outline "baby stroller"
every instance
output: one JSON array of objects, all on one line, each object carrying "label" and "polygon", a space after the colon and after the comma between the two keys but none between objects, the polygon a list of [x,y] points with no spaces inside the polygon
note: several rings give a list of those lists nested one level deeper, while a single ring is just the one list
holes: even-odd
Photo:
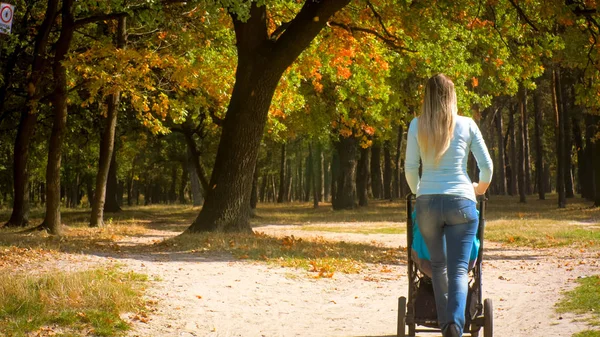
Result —
[{"label": "baby stroller", "polygon": [[[398,309],[397,336],[402,337],[409,336],[414,337],[416,332],[440,333],[431,278],[431,266],[429,261],[417,252],[419,245],[424,245],[419,232],[415,238],[418,227],[413,228],[413,204],[415,200],[415,194],[408,194],[407,199],[407,234],[408,276],[409,282],[408,299],[403,296],[399,298]],[[486,201],[485,197],[479,197],[479,226],[477,236],[478,241],[474,245],[474,253],[471,257],[469,277],[469,287],[466,307],[464,332],[474,337],[478,337],[482,327],[484,337],[493,337],[493,307],[491,299],[482,300],[482,280],[481,276],[483,251],[483,242],[485,223],[485,209]],[[417,326],[422,326],[428,329],[418,329]],[[405,332],[408,325],[408,334]]]}]

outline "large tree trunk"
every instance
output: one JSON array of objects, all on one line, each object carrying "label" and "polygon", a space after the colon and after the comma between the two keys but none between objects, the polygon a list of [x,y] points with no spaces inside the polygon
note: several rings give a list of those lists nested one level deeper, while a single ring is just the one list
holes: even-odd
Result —
[{"label": "large tree trunk", "polygon": [[368,190],[367,185],[369,172],[369,148],[360,148],[360,159],[358,163],[357,175],[356,182],[357,191],[359,206],[368,206]]},{"label": "large tree trunk", "polygon": [[521,203],[525,203],[526,199],[527,191],[525,175],[525,158],[526,154],[525,145],[525,129],[527,128],[527,124],[525,118],[526,112],[525,114],[526,105],[527,93],[525,88],[521,85],[518,96],[519,102],[519,119],[518,142],[518,160],[517,165],[519,194]]},{"label": "large tree trunk", "polygon": [[383,185],[383,190],[384,198],[390,200],[392,199],[392,176],[393,172],[392,168],[391,151],[391,143],[388,139],[384,143],[384,162]]},{"label": "large tree trunk", "polygon": [[63,0],[62,11],[62,24],[60,36],[56,45],[56,49],[53,64],[53,75],[55,86],[53,94],[54,114],[53,126],[50,140],[46,176],[47,194],[46,213],[44,221],[40,227],[55,235],[61,235],[62,229],[60,207],[61,198],[60,197],[60,176],[61,158],[64,135],[66,130],[67,114],[67,73],[63,63],[69,50],[75,28],[74,19],[72,13],[73,0]]},{"label": "large tree trunk", "polygon": [[503,122],[502,109],[498,109],[496,112],[495,121],[498,149],[498,154],[497,161],[494,167],[497,171],[497,175],[499,183],[498,193],[502,195],[507,195],[506,167],[505,156],[505,144],[503,134]]},{"label": "large tree trunk", "polygon": [[28,224],[29,208],[28,196],[29,180],[28,166],[27,166],[29,155],[29,145],[32,138],[36,123],[39,97],[39,86],[44,74],[46,52],[49,36],[57,14],[59,1],[57,0],[49,0],[43,21],[37,32],[33,54],[32,68],[25,87],[27,94],[27,101],[26,105],[21,113],[21,118],[14,147],[14,163],[13,167],[14,185],[14,200],[12,214],[5,226],[14,227],[26,226]]},{"label": "large tree trunk", "polygon": [[535,117],[535,136],[536,158],[535,166],[536,168],[536,182],[538,194],[540,200],[545,200],[545,193],[546,189],[544,175],[544,164],[543,160],[544,156],[544,140],[543,136],[544,132],[542,101],[540,89],[536,89],[533,93]]},{"label": "large tree trunk", "polygon": [[560,68],[553,71],[553,96],[555,115],[555,120],[557,167],[557,182],[558,204],[558,208],[566,208],[565,178],[564,180],[565,173],[564,150],[565,145],[564,142],[564,104],[562,92]]},{"label": "large tree trunk", "polygon": [[381,166],[381,145],[379,141],[374,141],[371,150],[370,168],[371,178],[371,186],[373,197],[379,199],[383,198],[383,180]]},{"label": "large tree trunk", "polygon": [[278,194],[277,203],[282,203],[285,201],[286,189],[286,182],[285,178],[286,168],[286,145],[284,142],[281,146],[280,166],[279,179],[279,190]]},{"label": "large tree trunk", "polygon": [[347,209],[353,209],[356,205],[356,183],[357,153],[357,140],[352,136],[345,138],[340,135],[340,140],[336,145],[338,150],[339,160],[339,165],[340,169],[337,186],[337,193],[336,202],[332,205],[334,210]]},{"label": "large tree trunk", "polygon": [[197,218],[189,228],[189,232],[206,231],[251,231],[248,215],[252,178],[252,169],[255,165],[262,136],[273,94],[283,73],[311,42],[326,24],[330,17],[347,4],[350,0],[324,0],[319,2],[307,1],[295,18],[291,20],[283,33],[275,41],[268,34],[266,6],[259,6],[253,1],[249,11],[250,17],[243,22],[232,13],[233,25],[235,30],[238,61],[236,72],[236,79],[228,109],[223,125],[221,137],[211,180],[206,202]]}]

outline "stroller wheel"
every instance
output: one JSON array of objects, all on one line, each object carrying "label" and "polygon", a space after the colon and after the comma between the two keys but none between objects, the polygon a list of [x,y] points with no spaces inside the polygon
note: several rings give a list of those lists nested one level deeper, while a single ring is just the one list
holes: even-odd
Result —
[{"label": "stroller wheel", "polygon": [[403,297],[399,297],[398,304],[398,313],[397,332],[397,336],[400,337],[405,337],[406,335],[405,331],[406,315],[406,307],[407,301],[406,297],[401,296]]},{"label": "stroller wheel", "polygon": [[491,299],[485,299],[484,302],[484,337],[492,337],[493,335],[493,304]]}]

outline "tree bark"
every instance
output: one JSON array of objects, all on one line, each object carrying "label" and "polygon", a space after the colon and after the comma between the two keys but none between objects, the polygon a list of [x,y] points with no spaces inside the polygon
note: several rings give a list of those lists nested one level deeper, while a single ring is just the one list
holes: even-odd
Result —
[{"label": "tree bark", "polygon": [[531,171],[532,173],[531,165],[530,146],[529,125],[528,102],[528,94],[527,89],[524,89],[523,108],[523,139],[524,145],[523,149],[524,153],[524,157],[525,191],[526,195],[532,195],[532,186]]},{"label": "tree bark", "polygon": [[340,169],[337,186],[337,194],[336,201],[333,205],[333,210],[350,209],[355,208],[356,192],[357,142],[353,135],[346,138],[340,136],[340,141],[336,144],[338,149]]},{"label": "tree bark", "polygon": [[106,189],[106,198],[104,208],[104,212],[120,212],[121,210],[120,206],[118,202],[118,192],[119,192],[117,175],[118,169],[118,163],[116,159],[116,146],[114,146],[110,163],[107,180]]},{"label": "tree bark", "polygon": [[381,145],[378,141],[374,141],[371,150],[370,168],[371,178],[371,186],[373,197],[379,199],[383,198],[383,180],[381,168]]},{"label": "tree bark", "polygon": [[278,194],[277,203],[282,203],[285,201],[286,191],[286,186],[287,186],[285,178],[286,168],[286,145],[284,142],[281,146],[280,166],[279,179],[279,190]]},{"label": "tree bark", "polygon": [[319,164],[320,166],[319,151],[315,151],[318,153],[313,152],[311,144],[309,142],[309,156],[311,159],[312,164],[309,168],[311,171],[313,195],[313,208],[318,208],[319,204]]},{"label": "tree bark", "polygon": [[257,206],[258,200],[258,180],[260,172],[259,168],[257,163],[254,170],[253,177],[252,189],[250,203],[250,209],[255,210]]},{"label": "tree bark", "polygon": [[338,151],[336,146],[332,151],[331,168],[331,177],[330,179],[331,185],[330,189],[331,193],[331,199],[332,207],[337,204],[338,190],[338,181],[340,173],[340,160]]},{"label": "tree bark", "polygon": [[555,115],[556,148],[557,162],[557,182],[558,204],[558,208],[566,208],[565,178],[564,180],[565,173],[564,150],[564,130],[563,99],[561,83],[561,73],[560,68],[553,71],[553,96]]},{"label": "tree bark", "polygon": [[598,184],[594,177],[594,167],[595,163],[594,152],[594,138],[597,132],[597,126],[594,122],[595,116],[588,113],[586,113],[584,121],[585,127],[585,148],[583,157],[584,171],[580,183],[582,186],[582,197],[594,202],[595,190],[595,184]]},{"label": "tree bark", "polygon": [[317,166],[316,175],[317,179],[316,181],[318,201],[321,202],[323,201],[324,189],[324,158],[322,146],[319,142],[316,147],[316,161]]},{"label": "tree bark", "polygon": [[360,148],[360,159],[358,163],[357,175],[356,182],[358,199],[360,207],[368,206],[368,191],[367,184],[369,172],[369,159],[368,161],[369,153],[369,148]]},{"label": "tree bark", "polygon": [[186,204],[187,202],[185,196],[185,189],[188,179],[187,171],[185,163],[185,161],[181,161],[181,172],[179,190],[178,197],[180,205],[181,204]]},{"label": "tree bark", "polygon": [[305,162],[305,172],[304,176],[305,180],[304,181],[305,185],[304,194],[304,201],[306,202],[310,201],[311,191],[313,188],[313,182],[314,178],[313,169],[313,158],[312,149],[309,143],[308,154],[307,158]]},{"label": "tree bark", "polygon": [[573,115],[572,123],[573,141],[576,149],[577,157],[577,178],[576,191],[583,196],[583,187],[585,184],[586,164],[585,161],[585,150],[583,142],[583,137],[581,127],[581,111],[576,111],[579,112]]},{"label": "tree bark", "polygon": [[210,185],[205,204],[197,218],[189,228],[189,232],[207,231],[238,232],[251,232],[248,215],[252,178],[252,169],[255,165],[262,136],[272,98],[282,74],[311,42],[326,24],[330,17],[347,4],[350,0],[324,0],[319,2],[307,1],[295,18],[291,20],[283,33],[275,41],[268,34],[266,6],[259,6],[253,1],[250,6],[250,16],[244,23],[234,13],[232,16],[235,33],[238,59],[235,83],[226,116],[223,122],[222,132]]},{"label": "tree bark", "polygon": [[573,169],[573,160],[572,162],[573,151],[572,118],[575,108],[574,85],[571,74],[566,70],[563,70],[561,77],[562,103],[563,110],[561,116],[563,125],[564,134],[563,138],[564,142],[564,169],[565,191],[565,198],[572,198],[575,196],[574,192]]},{"label": "tree bark", "polygon": [[[596,138],[591,147],[590,146],[590,150],[592,161],[591,170],[594,172],[590,172],[591,184],[589,184],[593,186],[594,197],[593,198],[595,207],[600,207],[600,141]],[[596,135],[600,128],[600,117],[596,116],[590,116],[591,126],[592,124],[591,133],[594,135]]]},{"label": "tree bark", "polygon": [[384,198],[390,200],[392,199],[392,176],[393,172],[392,168],[391,151],[391,144],[389,140],[384,141],[384,165],[383,184],[383,188]]},{"label": "tree bark", "polygon": [[22,227],[27,225],[29,221],[29,202],[27,193],[29,186],[28,157],[29,159],[29,145],[33,135],[37,118],[39,95],[39,85],[43,77],[44,73],[49,36],[57,14],[59,1],[57,0],[49,0],[42,24],[37,31],[34,48],[32,66],[30,74],[27,80],[26,90],[27,94],[27,103],[21,113],[21,117],[14,147],[14,163],[13,168],[14,186],[14,198],[12,214],[9,221],[4,225],[10,227]]},{"label": "tree bark", "polygon": [[331,162],[328,158],[324,163],[324,201],[328,202],[330,201],[331,191]]},{"label": "tree bark", "polygon": [[509,174],[510,180],[510,184],[509,195],[513,196],[517,194],[517,171],[518,173],[517,164],[517,160],[516,137],[516,127],[515,116],[517,112],[517,109],[515,105],[511,104],[509,110],[510,115],[508,132],[510,136],[509,144],[510,152],[510,170]]},{"label": "tree bark", "polygon": [[[117,91],[110,95],[108,100],[106,124],[101,143],[97,177],[96,178],[96,189],[95,198],[92,207],[91,217],[89,227],[96,227],[104,225],[103,216],[106,197],[106,193],[109,170],[110,169],[114,150],[114,142],[118,117],[118,113],[120,101],[120,91]],[[126,42],[126,17],[119,18],[117,36],[117,48],[121,49],[125,48]],[[128,196],[128,205],[131,199]]]},{"label": "tree bark", "polygon": [[498,109],[496,113],[496,117],[495,122],[497,139],[498,147],[498,152],[497,163],[493,166],[497,169],[499,184],[499,189],[498,193],[502,195],[507,195],[506,167],[505,156],[505,144],[503,134],[503,122],[502,109]]},{"label": "tree bark", "polygon": [[403,175],[401,171],[401,165],[400,161],[402,148],[403,134],[403,124],[400,124],[398,128],[398,134],[396,154],[394,162],[394,167],[393,190],[393,196],[396,198],[400,198],[402,193],[401,182],[401,176]]},{"label": "tree bark", "polygon": [[540,89],[536,89],[533,93],[535,117],[535,136],[536,158],[536,163],[535,161],[538,196],[540,200],[545,200],[545,196],[546,186],[544,176],[544,141],[543,137],[544,131],[542,101]]},{"label": "tree bark", "polygon": [[64,135],[66,129],[67,113],[67,73],[63,63],[69,50],[75,28],[75,26],[72,10],[73,0],[63,0],[61,21],[62,21],[60,36],[57,42],[53,65],[53,77],[55,85],[53,94],[54,114],[53,124],[51,136],[49,143],[48,161],[46,175],[47,194],[46,213],[44,221],[40,228],[45,229],[51,234],[57,235],[61,235],[62,229],[60,207],[60,176],[61,158]]},{"label": "tree bark", "polygon": [[191,185],[191,190],[192,200],[193,206],[198,206],[202,205],[203,201],[203,195],[199,175],[197,172],[198,167],[195,162],[198,160],[195,157],[191,152],[191,150],[188,146],[188,171],[190,179]]},{"label": "tree bark", "polygon": [[520,203],[526,203],[527,188],[526,184],[525,171],[526,154],[525,145],[525,129],[527,128],[527,124],[525,118],[526,112],[525,114],[526,105],[527,93],[525,88],[524,88],[521,83],[518,97],[519,101],[519,119],[518,142],[518,162],[516,162],[518,169],[518,187],[520,199]]}]

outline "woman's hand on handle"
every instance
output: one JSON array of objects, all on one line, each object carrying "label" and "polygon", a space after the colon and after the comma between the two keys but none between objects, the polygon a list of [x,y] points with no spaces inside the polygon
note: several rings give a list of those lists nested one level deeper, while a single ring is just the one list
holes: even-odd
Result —
[{"label": "woman's hand on handle", "polygon": [[490,183],[478,182],[480,183],[474,182],[473,181],[473,186],[475,194],[478,195],[484,195],[490,185]]}]

